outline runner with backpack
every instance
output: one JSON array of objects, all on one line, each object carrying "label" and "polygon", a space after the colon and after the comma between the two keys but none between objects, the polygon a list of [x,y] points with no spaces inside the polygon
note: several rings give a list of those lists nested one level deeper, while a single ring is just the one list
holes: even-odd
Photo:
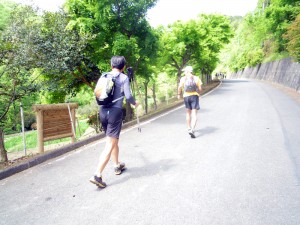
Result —
[{"label": "runner with backpack", "polygon": [[125,68],[126,61],[123,56],[113,56],[111,59],[111,72],[102,74],[98,81],[94,91],[97,102],[101,107],[100,108],[99,114],[102,126],[106,135],[106,142],[104,150],[101,154],[98,165],[96,169],[95,175],[90,178],[90,182],[95,184],[101,188],[106,188],[106,183],[102,179],[102,173],[111,157],[114,164],[114,171],[116,175],[120,175],[125,168],[125,163],[119,163],[119,147],[118,145],[120,132],[122,127],[122,108],[124,96],[126,100],[137,108],[138,104],[133,97],[130,86],[130,77],[129,77],[123,73]]},{"label": "runner with backpack", "polygon": [[183,69],[183,70],[185,74],[180,80],[178,88],[178,99],[182,98],[181,97],[182,89],[184,90],[183,92],[183,96],[186,109],[186,120],[188,128],[188,132],[191,137],[191,138],[195,138],[194,130],[197,122],[197,113],[200,108],[199,100],[200,92],[202,89],[202,82],[200,78],[192,74],[193,70],[192,66],[188,66]]}]

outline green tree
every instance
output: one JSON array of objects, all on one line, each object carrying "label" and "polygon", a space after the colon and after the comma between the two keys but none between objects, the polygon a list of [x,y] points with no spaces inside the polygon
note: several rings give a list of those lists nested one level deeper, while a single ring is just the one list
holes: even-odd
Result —
[{"label": "green tree", "polygon": [[161,60],[162,65],[165,66],[165,69],[177,73],[177,83],[179,82],[183,67],[188,64],[196,53],[201,51],[202,47],[199,42],[200,42],[201,38],[197,25],[196,21],[192,20],[185,23],[180,21],[178,21],[166,28],[162,30],[161,35],[161,50],[160,54]]},{"label": "green tree", "polygon": [[269,52],[272,52],[272,43],[268,42],[264,42],[264,40],[268,34],[267,25],[264,20],[262,16],[257,16],[252,14],[248,14],[239,24],[236,29],[234,37],[231,41],[229,45],[225,47],[221,57],[224,65],[232,71],[237,71],[246,67],[247,66],[254,66],[263,61],[265,55],[270,54]]},{"label": "green tree", "polygon": [[228,43],[233,36],[232,28],[230,25],[230,21],[228,17],[220,15],[200,15],[199,22],[200,26],[206,28],[206,36],[203,41],[203,45],[205,46],[203,53],[196,57],[196,61],[203,74],[210,75],[216,67],[219,60],[219,54],[224,45]]},{"label": "green tree", "polygon": [[64,12],[60,11],[55,13],[46,12],[42,17],[40,36],[40,41],[35,43],[35,49],[39,54],[38,64],[34,66],[40,68],[43,75],[43,82],[47,83],[45,92],[50,92],[49,98],[51,103],[63,102],[66,95],[70,94],[75,95],[81,87],[86,85],[92,89],[94,88],[94,84],[100,75],[100,71],[89,54],[90,43],[93,39],[92,35],[80,34],[75,30],[66,29],[69,22],[68,16]]},{"label": "green tree", "polygon": [[95,39],[89,44],[91,45],[90,54],[101,70],[107,70],[111,67],[107,64],[113,54],[117,54],[124,55],[128,61],[128,65],[138,69],[145,57],[147,58],[150,53],[153,55],[152,49],[155,44],[156,39],[146,19],[146,14],[149,9],[154,6],[156,0],[143,0],[139,1],[129,0],[125,1],[99,0],[90,1],[68,0],[65,7],[71,19],[68,27],[74,29],[78,30],[80,34],[85,33],[95,35]]},{"label": "green tree", "polygon": [[[97,64],[101,71],[106,71],[110,69],[109,61],[112,55],[124,55],[127,61],[127,66],[133,68],[137,76],[150,76],[151,72],[148,68],[152,68],[148,64],[152,62],[155,57],[157,45],[157,36],[150,26],[146,19],[146,14],[149,9],[154,6],[157,0],[143,0],[139,1],[131,0],[123,1],[101,0],[88,1],[68,0],[65,7],[71,18],[68,27],[72,29],[76,29],[80,34],[87,34],[92,35],[96,38],[90,44],[89,52],[94,63]],[[127,119],[132,119],[132,114],[127,103]]]},{"label": "green tree", "polygon": [[224,44],[228,43],[230,38],[232,37],[232,33],[229,20],[227,17],[219,15],[199,15],[198,20],[192,20],[185,22],[178,21],[166,28],[162,28],[161,33],[161,50],[160,54],[162,65],[167,65],[166,69],[176,73],[178,83],[182,74],[182,70],[187,64],[193,65],[196,71],[200,71],[203,73],[208,74],[212,72],[217,64],[218,60],[218,55]]},{"label": "green tree", "polygon": [[35,22],[38,18],[34,11],[29,7],[18,7],[12,12],[12,16],[7,25],[5,30],[1,33],[0,40],[0,108],[0,145],[1,161],[7,161],[7,157],[3,142],[3,129],[7,115],[11,107],[13,107],[18,100],[35,92],[40,88],[37,82],[37,76],[34,74],[29,65],[33,63],[32,56],[37,54],[32,49],[33,44],[38,35],[38,24]]}]

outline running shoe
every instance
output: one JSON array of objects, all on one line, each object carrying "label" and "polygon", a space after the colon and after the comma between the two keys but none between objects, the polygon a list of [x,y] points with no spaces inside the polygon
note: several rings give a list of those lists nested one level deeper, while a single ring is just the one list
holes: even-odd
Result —
[{"label": "running shoe", "polygon": [[89,181],[94,184],[101,188],[105,188],[106,187],[106,183],[102,181],[102,177],[97,177],[96,175],[92,177],[91,177]]},{"label": "running shoe", "polygon": [[188,132],[191,137],[191,138],[195,138],[195,135],[193,130],[192,129],[188,129]]},{"label": "running shoe", "polygon": [[118,166],[113,169],[115,169],[115,173],[116,175],[120,175],[121,174],[124,169],[125,171],[125,163],[119,163],[119,165]]}]

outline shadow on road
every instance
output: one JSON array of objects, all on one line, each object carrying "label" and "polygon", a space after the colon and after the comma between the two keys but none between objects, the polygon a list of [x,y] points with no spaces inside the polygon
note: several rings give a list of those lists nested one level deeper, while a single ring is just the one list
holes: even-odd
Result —
[{"label": "shadow on road", "polygon": [[204,127],[206,128],[199,129],[194,131],[195,133],[196,138],[199,137],[209,134],[214,133],[217,129],[218,131],[218,128],[212,127]]},{"label": "shadow on road", "polygon": [[151,162],[147,160],[144,165],[143,165],[139,167],[128,167],[124,173],[127,175],[121,178],[123,179],[119,179],[110,183],[109,186],[117,185],[127,181],[130,179],[137,179],[141,177],[152,176],[157,175],[155,174],[163,173],[167,171],[176,165],[173,159],[163,159],[156,162]]}]

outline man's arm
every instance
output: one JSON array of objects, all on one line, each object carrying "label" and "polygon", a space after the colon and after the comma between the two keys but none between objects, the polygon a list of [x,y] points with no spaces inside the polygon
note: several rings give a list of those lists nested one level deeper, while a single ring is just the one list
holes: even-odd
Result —
[{"label": "man's arm", "polygon": [[128,101],[128,102],[136,107],[138,106],[138,104],[132,95],[131,89],[130,87],[130,83],[128,77],[127,77],[124,82],[124,93],[125,97]]},{"label": "man's arm", "polygon": [[198,88],[198,94],[199,92],[199,95],[202,90],[202,82],[200,78],[198,78],[197,86]]}]

